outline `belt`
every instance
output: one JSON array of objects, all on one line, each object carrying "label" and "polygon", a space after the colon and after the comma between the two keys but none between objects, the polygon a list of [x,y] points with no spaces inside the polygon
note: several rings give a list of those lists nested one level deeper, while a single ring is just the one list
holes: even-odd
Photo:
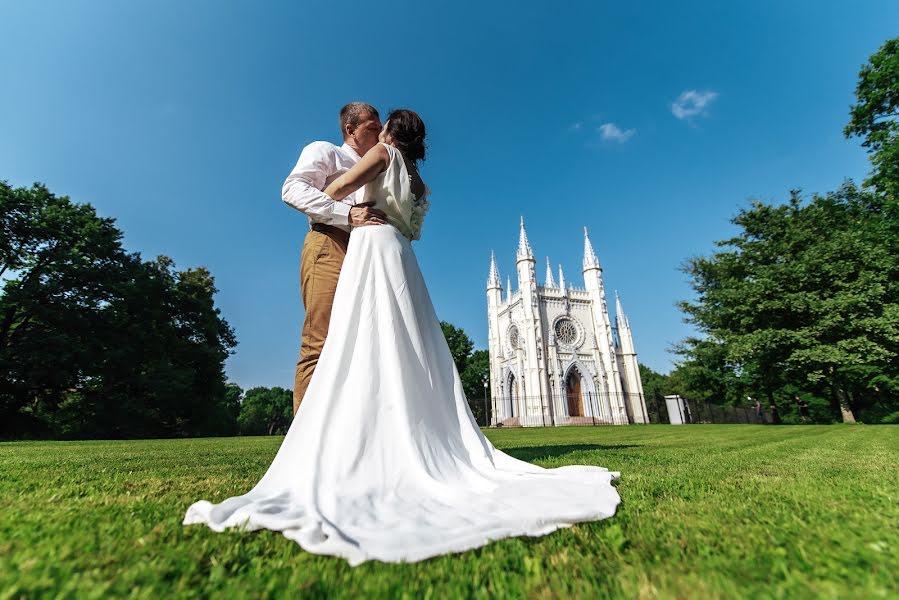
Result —
[{"label": "belt", "polygon": [[312,223],[312,230],[334,237],[347,243],[351,233],[337,227],[321,223]]}]

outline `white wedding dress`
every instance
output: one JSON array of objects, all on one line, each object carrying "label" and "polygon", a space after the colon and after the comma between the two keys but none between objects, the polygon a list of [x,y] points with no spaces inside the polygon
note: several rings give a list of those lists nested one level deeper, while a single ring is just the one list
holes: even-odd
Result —
[{"label": "white wedding dress", "polygon": [[273,462],[257,485],[248,493],[213,504],[202,499],[188,508],[183,524],[204,523],[217,532],[230,527],[278,530],[310,552],[343,557],[354,566],[371,559],[388,562],[416,561],[437,555],[479,547],[493,540],[519,535],[540,536],[575,523],[612,517],[621,499],[611,483],[620,474],[598,466],[565,466],[547,470],[512,457],[495,448],[481,432],[473,417],[410,242],[418,237],[426,201],[418,202],[411,192],[408,173],[400,152],[390,145],[391,162],[388,170],[367,186],[364,196],[387,213],[389,225],[361,227],[353,230],[335,294],[329,334],[304,399]]}]

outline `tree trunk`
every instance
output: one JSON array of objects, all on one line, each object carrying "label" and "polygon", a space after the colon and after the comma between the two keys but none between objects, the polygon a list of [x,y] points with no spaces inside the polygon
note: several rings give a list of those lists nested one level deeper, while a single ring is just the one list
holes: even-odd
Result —
[{"label": "tree trunk", "polygon": [[856,421],[847,395],[842,386],[835,382],[835,392],[842,418],[842,423],[856,423]]},{"label": "tree trunk", "polygon": [[835,372],[835,368],[831,365],[830,370],[831,377],[832,397],[835,402],[836,407],[840,412],[843,423],[856,423],[856,421],[846,392],[840,383]]}]

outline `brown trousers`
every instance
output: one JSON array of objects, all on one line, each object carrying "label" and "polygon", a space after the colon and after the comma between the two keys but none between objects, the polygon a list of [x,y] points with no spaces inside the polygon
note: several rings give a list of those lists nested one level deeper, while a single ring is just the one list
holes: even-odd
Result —
[{"label": "brown trousers", "polygon": [[303,323],[300,356],[296,366],[293,400],[294,415],[296,414],[313,374],[327,336],[333,301],[339,275],[347,250],[348,236],[310,230],[305,237],[301,256],[300,277],[301,292],[305,311],[305,318]]}]

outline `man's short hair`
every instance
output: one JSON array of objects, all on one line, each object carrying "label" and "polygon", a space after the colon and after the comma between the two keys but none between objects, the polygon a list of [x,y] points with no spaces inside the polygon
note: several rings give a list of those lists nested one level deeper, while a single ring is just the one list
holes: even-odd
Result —
[{"label": "man's short hair", "polygon": [[345,105],[341,110],[339,119],[342,136],[345,134],[346,125],[349,124],[355,129],[366,114],[370,116],[379,117],[378,111],[370,104],[363,102],[352,102]]}]

